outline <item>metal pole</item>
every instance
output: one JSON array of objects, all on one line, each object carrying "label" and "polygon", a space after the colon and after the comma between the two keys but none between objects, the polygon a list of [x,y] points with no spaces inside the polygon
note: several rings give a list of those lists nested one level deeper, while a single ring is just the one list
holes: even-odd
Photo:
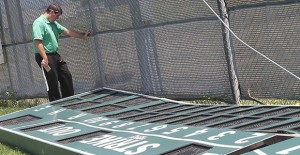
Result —
[{"label": "metal pole", "polygon": [[[239,83],[237,77],[235,68],[233,55],[233,51],[231,47],[230,34],[229,30],[222,24],[221,25],[222,29],[222,33],[224,46],[224,50],[226,58],[228,69],[229,79],[230,81],[233,98],[234,103],[236,104],[240,104],[240,94]],[[229,26],[229,16],[228,14],[226,5],[225,0],[219,0],[217,1],[221,19]]]},{"label": "metal pole", "polygon": [[[104,75],[104,70],[103,66],[104,66],[102,62],[102,53],[101,48],[100,39],[99,35],[95,34],[94,38],[94,42],[96,50],[97,59],[99,68],[99,79],[96,80],[96,87],[102,87],[106,86],[106,83]],[[96,15],[95,17],[96,12],[93,6],[97,6],[93,4],[96,2],[88,0],[88,3],[90,15],[91,20],[92,32],[97,32]]]},{"label": "metal pole", "polygon": [[[24,23],[21,6],[20,4],[20,0],[11,0],[9,1],[4,1],[4,4],[6,9],[7,19],[10,36],[12,40],[13,48],[12,46],[13,51],[14,52],[9,55],[13,55],[14,61],[12,65],[16,65],[17,79],[18,81],[14,83],[15,82],[11,81],[12,86],[11,87],[19,96],[17,97],[32,95],[32,93],[27,90],[33,89],[34,83],[34,79],[30,61],[29,51],[28,50],[27,45],[16,45],[21,42],[22,42],[27,39],[26,38]],[[13,78],[11,73],[10,74],[10,79]],[[8,68],[10,68],[11,67],[9,63],[8,64]],[[20,49],[24,50],[21,53]],[[8,53],[6,53],[7,58],[8,57]]]},{"label": "metal pole", "polygon": [[145,25],[144,24],[142,19],[141,12],[139,2],[138,0],[129,0],[128,2],[130,9],[131,14],[133,23],[133,27],[138,30],[134,30],[135,41],[138,53],[139,65],[141,73],[141,77],[142,89],[143,93],[150,94],[148,93],[157,94],[161,94],[162,90],[162,85],[159,65],[158,63],[158,59],[155,39],[154,35],[154,31],[151,28],[137,29]]}]

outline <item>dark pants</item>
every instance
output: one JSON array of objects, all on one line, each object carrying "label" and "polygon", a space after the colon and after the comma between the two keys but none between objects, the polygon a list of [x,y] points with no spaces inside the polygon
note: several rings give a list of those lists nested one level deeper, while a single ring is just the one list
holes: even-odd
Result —
[{"label": "dark pants", "polygon": [[[67,66],[67,64],[61,57],[58,53],[54,53],[56,54],[47,54],[48,59],[48,63],[51,68],[51,69],[48,73],[44,68],[45,77],[46,77],[49,89],[48,93],[49,101],[53,101],[66,97],[74,95],[72,76]],[[42,57],[40,55],[40,54],[36,54],[35,57],[36,61],[41,68]],[[60,87],[59,89],[59,85],[60,83]],[[61,96],[60,94],[61,91]]]}]

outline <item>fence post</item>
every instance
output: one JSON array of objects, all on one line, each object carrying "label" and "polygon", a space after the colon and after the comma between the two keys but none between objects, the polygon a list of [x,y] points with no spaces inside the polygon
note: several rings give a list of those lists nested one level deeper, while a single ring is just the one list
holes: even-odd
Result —
[{"label": "fence post", "polygon": [[[96,53],[98,65],[99,79],[96,79],[96,85],[102,87],[106,86],[106,83],[104,75],[104,70],[103,66],[104,66],[102,62],[102,52],[100,47],[101,47],[100,39],[99,35],[95,34],[93,41],[94,41]],[[97,6],[93,4],[96,2],[88,0],[88,4],[91,21],[92,27],[92,32],[97,32],[96,16],[96,12],[93,6]]]},{"label": "fence post", "polygon": [[[142,29],[139,29],[134,31],[135,41],[136,44],[140,70],[141,74],[141,78],[142,88],[143,93],[149,93],[158,94],[162,92],[162,85],[159,65],[158,63],[158,59],[155,39],[153,30],[150,28],[146,28]],[[143,26],[145,21],[142,20],[139,2],[138,0],[131,0],[127,2],[129,4],[134,28],[139,28]]]},{"label": "fence post", "polygon": [[[233,100],[235,104],[240,104],[240,95],[239,84],[236,73],[233,56],[233,51],[231,47],[230,34],[229,30],[222,24],[221,25],[222,29],[222,33],[224,46],[224,50],[226,58],[230,83],[233,97]],[[223,20],[225,24],[229,26],[229,16],[228,14],[226,5],[225,0],[219,0],[217,1],[221,19]]]},{"label": "fence post", "polygon": [[[30,61],[29,50],[26,44],[22,45],[22,44],[18,45],[18,43],[22,43],[25,39],[26,41],[25,25],[26,27],[24,20],[23,22],[22,10],[20,2],[20,0],[11,0],[7,1],[4,1],[5,10],[6,10],[7,19],[9,34],[12,41],[11,43],[13,44],[12,49],[13,49],[13,53],[6,53],[6,58],[8,58],[8,55],[12,55],[11,58],[12,56],[14,62],[7,62],[10,60],[6,59],[7,63],[9,69],[14,67],[9,65],[15,65],[16,69],[16,76],[17,80],[13,81],[11,81],[11,87],[13,91],[19,95],[19,99],[22,96],[26,95],[30,95],[29,91],[31,91],[31,90],[35,84],[34,81],[33,73],[31,63]],[[10,69],[9,70],[9,78],[11,79],[13,78]],[[21,47],[25,47],[22,52],[21,50],[20,52]],[[4,29],[6,28],[1,28]]]}]

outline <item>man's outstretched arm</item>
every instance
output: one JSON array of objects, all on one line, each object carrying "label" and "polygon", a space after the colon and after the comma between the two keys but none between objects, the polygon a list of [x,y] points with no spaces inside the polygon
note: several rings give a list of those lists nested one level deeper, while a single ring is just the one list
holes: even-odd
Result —
[{"label": "man's outstretched arm", "polygon": [[86,33],[80,33],[72,29],[66,29],[64,32],[64,34],[72,37],[86,40],[89,38],[91,32],[89,31],[84,32]]}]

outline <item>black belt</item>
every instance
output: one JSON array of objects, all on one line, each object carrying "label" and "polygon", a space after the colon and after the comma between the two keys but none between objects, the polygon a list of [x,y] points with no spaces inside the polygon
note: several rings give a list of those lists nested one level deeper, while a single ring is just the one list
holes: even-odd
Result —
[{"label": "black belt", "polygon": [[59,53],[56,52],[52,52],[50,53],[46,53],[46,55],[55,55]]},{"label": "black belt", "polygon": [[[46,55],[55,55],[59,53],[56,52],[52,52],[50,53],[46,53]],[[41,55],[39,53],[35,53],[35,55]]]}]

